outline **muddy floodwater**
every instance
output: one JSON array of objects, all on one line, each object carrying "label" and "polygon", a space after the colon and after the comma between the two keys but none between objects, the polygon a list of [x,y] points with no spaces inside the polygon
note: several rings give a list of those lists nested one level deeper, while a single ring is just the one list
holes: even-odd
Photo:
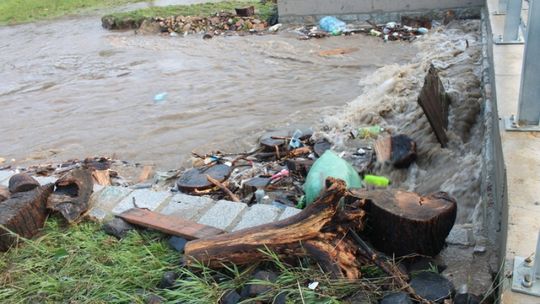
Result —
[{"label": "muddy floodwater", "polygon": [[[17,160],[20,165],[97,155],[104,155],[146,163],[153,163],[162,168],[176,168],[185,163],[193,149],[206,153],[211,150],[234,151],[249,149],[262,130],[294,123],[315,124],[327,112],[354,99],[363,92],[358,80],[368,78],[377,69],[385,65],[408,62],[416,56],[417,50],[414,43],[400,42],[384,43],[379,39],[362,35],[305,41],[301,41],[293,34],[238,37],[219,37],[204,41],[201,36],[173,37],[154,35],[136,35],[134,31],[110,32],[101,28],[99,16],[15,26],[0,27],[0,127],[2,134],[0,157]],[[318,51],[339,48],[359,48],[355,53],[321,58]],[[160,104],[154,101],[155,94],[167,92],[166,98]]]}]

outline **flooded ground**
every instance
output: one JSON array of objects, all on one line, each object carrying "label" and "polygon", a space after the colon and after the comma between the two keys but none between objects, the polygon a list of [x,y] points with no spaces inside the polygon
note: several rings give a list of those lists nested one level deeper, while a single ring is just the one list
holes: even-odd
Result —
[{"label": "flooded ground", "polygon": [[[381,40],[361,35],[299,42],[293,34],[241,37],[220,37],[205,41],[199,36],[179,37],[141,36],[132,32],[110,32],[101,28],[99,16],[89,17],[0,28],[0,79],[0,124],[3,136],[0,152],[0,157],[17,160],[18,165],[97,155],[115,155],[119,158],[154,164],[161,168],[178,168],[187,159],[194,148],[205,152],[217,149],[233,151],[245,150],[253,145],[258,134],[264,129],[294,123],[314,124],[330,109],[342,106],[362,93],[358,80],[368,78],[376,69],[389,64],[410,62],[418,52],[415,44],[397,42],[384,44]],[[338,47],[356,47],[358,51],[347,55],[325,58],[318,55],[318,51]],[[152,98],[160,92],[169,93],[163,104],[156,104]]]}]

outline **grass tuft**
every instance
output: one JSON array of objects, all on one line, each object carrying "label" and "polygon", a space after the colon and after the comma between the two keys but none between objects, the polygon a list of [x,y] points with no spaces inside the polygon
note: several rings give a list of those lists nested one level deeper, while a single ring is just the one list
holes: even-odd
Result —
[{"label": "grass tuft", "polygon": [[98,224],[88,222],[68,227],[62,227],[60,220],[51,218],[47,221],[42,236],[25,242],[26,243],[5,253],[0,253],[0,303],[143,303],[147,295],[155,289],[164,271],[174,269],[179,263],[180,255],[172,250],[162,239],[162,235],[157,233],[131,231],[128,236],[120,241],[104,233]]},{"label": "grass tuft", "polygon": [[134,2],[139,2],[144,0],[2,0],[0,3],[0,24],[13,24],[22,23],[40,20],[49,19],[90,9],[112,7]]}]

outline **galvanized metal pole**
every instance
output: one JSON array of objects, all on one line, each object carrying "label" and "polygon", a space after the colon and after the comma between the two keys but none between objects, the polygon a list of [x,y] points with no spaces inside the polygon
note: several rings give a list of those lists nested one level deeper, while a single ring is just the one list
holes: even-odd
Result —
[{"label": "galvanized metal pole", "polygon": [[523,61],[518,112],[518,123],[521,124],[538,126],[540,123],[540,0],[529,0],[529,12],[528,23],[525,40],[526,40]]},{"label": "galvanized metal pole", "polygon": [[507,4],[508,0],[499,0],[498,6],[498,10],[497,10],[496,14],[501,14],[501,15],[506,13]]},{"label": "galvanized metal pole", "polygon": [[522,0],[508,0],[504,31],[503,36],[503,42],[511,42],[519,40],[519,28],[521,24],[521,16]]}]

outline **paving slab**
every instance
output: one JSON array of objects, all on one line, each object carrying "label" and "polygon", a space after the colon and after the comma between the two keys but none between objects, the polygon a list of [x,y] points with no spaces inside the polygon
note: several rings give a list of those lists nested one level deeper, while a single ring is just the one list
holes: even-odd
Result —
[{"label": "paving slab", "polygon": [[272,222],[277,219],[280,214],[282,210],[276,206],[260,204],[256,204],[249,208],[243,215],[240,221],[232,231],[235,231],[260,225]]},{"label": "paving slab", "polygon": [[172,215],[177,216],[184,219],[193,220],[197,221],[204,213],[205,211],[209,209],[214,205],[214,201],[210,198],[206,197],[191,196],[186,194],[181,193],[173,196],[171,199],[160,212],[161,213],[167,215]]},{"label": "paving slab", "polygon": [[247,208],[246,204],[242,203],[220,200],[201,217],[198,223],[215,227],[223,230],[230,231],[229,227],[233,224],[239,215]]},{"label": "paving slab", "polygon": [[9,180],[16,172],[12,170],[1,170],[0,173],[0,185],[4,186],[8,186],[9,182]]},{"label": "paving slab", "polygon": [[54,183],[56,182],[58,178],[51,176],[32,176],[40,183],[38,184],[42,185],[42,186],[47,184]]},{"label": "paving slab", "polygon": [[135,207],[144,208],[148,209],[152,211],[155,210],[171,196],[170,192],[158,192],[147,189],[139,189],[132,192],[126,197],[116,205],[112,211],[113,214],[119,214],[127,210]]},{"label": "paving slab", "polygon": [[119,201],[120,201],[132,192],[133,190],[125,187],[113,186],[108,186],[99,191],[94,192],[91,196],[89,204],[92,208],[88,215],[96,219],[101,220],[105,219],[107,216],[111,215],[111,211]]},{"label": "paving slab", "polygon": [[280,216],[278,220],[280,221],[287,218],[297,214],[301,212],[303,210],[299,209],[290,207],[287,207]]}]

